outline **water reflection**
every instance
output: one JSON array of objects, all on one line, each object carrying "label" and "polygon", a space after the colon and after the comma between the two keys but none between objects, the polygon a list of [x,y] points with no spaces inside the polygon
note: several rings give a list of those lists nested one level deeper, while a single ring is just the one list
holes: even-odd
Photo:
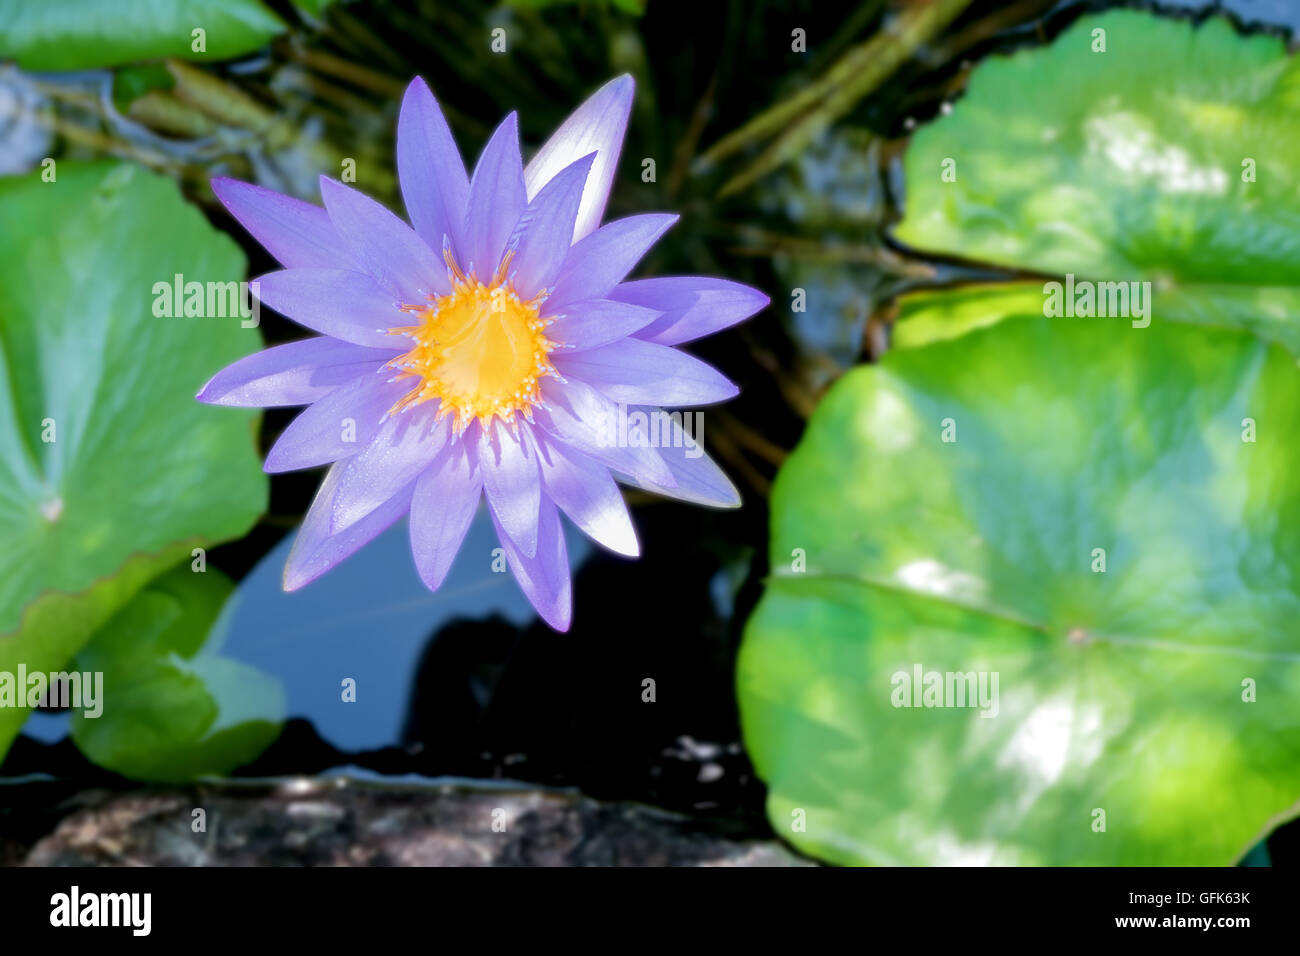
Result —
[{"label": "water reflection", "polygon": [[[343,751],[368,750],[390,745],[400,737],[419,660],[428,639],[451,621],[499,618],[521,629],[537,617],[509,573],[492,572],[493,552],[499,545],[485,510],[480,510],[442,589],[431,594],[420,581],[412,563],[406,521],[399,522],[348,561],[302,590],[287,594],[281,588],[281,576],[293,539],[288,535],[247,576],[214,627],[226,654],[286,679],[289,715],[309,717],[321,738]],[[584,538],[569,527],[566,538],[572,565],[578,567],[592,550]],[[344,702],[342,682],[350,677],[356,685],[355,703]]]}]

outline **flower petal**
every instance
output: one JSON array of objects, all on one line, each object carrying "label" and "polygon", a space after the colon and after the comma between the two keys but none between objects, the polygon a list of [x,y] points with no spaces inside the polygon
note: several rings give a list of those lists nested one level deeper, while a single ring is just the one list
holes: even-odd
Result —
[{"label": "flower petal", "polygon": [[704,277],[688,276],[653,278],[622,283],[608,294],[609,299],[660,310],[663,314],[660,318],[636,333],[635,337],[665,345],[677,345],[712,334],[746,319],[769,304],[768,296],[748,286],[727,280]]},{"label": "flower petal", "polygon": [[529,299],[548,286],[556,277],[569,248],[569,241],[588,173],[595,153],[577,160],[554,177],[529,204],[521,216],[510,241],[516,252],[511,268],[516,277],[514,284],[522,298]]},{"label": "flower petal", "polygon": [[267,454],[263,469],[270,474],[314,467],[352,456],[361,451],[378,430],[386,413],[413,385],[413,380],[387,381],[384,375],[370,372],[336,389],[298,415],[281,434]]},{"label": "flower petal", "polygon": [[697,427],[694,438],[673,419],[659,409],[643,408],[637,410],[649,415],[657,414],[666,417],[659,420],[671,422],[670,437],[662,437],[656,450],[673,475],[675,483],[671,486],[625,474],[619,476],[621,481],[665,496],[705,506],[721,508],[735,508],[741,505],[740,494],[729,479],[704,451],[696,439],[702,437]]},{"label": "flower petal", "polygon": [[413,229],[383,206],[360,192],[322,175],[320,180],[322,196],[331,221],[352,251],[357,267],[371,275],[380,286],[402,303],[421,304],[429,293],[445,294],[451,290],[441,252],[435,253]]},{"label": "flower petal", "polygon": [[714,368],[694,357],[669,347],[630,338],[596,349],[573,354],[553,352],[553,363],[565,378],[576,378],[595,388],[613,401],[627,404],[685,406],[708,404],[727,400],[738,394],[739,389]]},{"label": "flower petal", "polygon": [[538,520],[541,485],[537,463],[531,446],[525,438],[517,439],[498,421],[492,428],[483,431],[478,442],[478,463],[489,505],[495,518],[527,557],[533,557],[537,551]]},{"label": "flower petal", "polygon": [[562,344],[564,351],[582,351],[607,345],[626,337],[655,322],[661,314],[657,311],[636,305],[604,299],[594,299],[573,303],[565,307],[564,312],[545,333],[549,340]]},{"label": "flower petal", "polygon": [[640,553],[638,540],[623,497],[607,468],[579,453],[566,450],[562,444],[537,437],[538,459],[543,485],[547,494],[582,531],[606,548],[623,555],[635,557]]},{"label": "flower petal", "polygon": [[407,87],[400,110],[397,132],[396,159],[400,186],[409,219],[417,233],[435,253],[442,251],[445,235],[454,251],[460,245],[470,183],[463,162],[447,123],[430,89],[422,78],[416,77]]},{"label": "flower petal", "polygon": [[397,352],[390,350],[363,348],[325,335],[296,341],[266,349],[238,360],[217,373],[196,396],[198,400],[209,404],[246,407],[264,407],[303,405],[314,403],[337,387],[390,360]]},{"label": "flower petal", "polygon": [[295,268],[267,274],[252,282],[252,290],[259,301],[304,327],[349,343],[395,352],[401,348],[406,339],[388,333],[387,329],[411,324],[410,318],[398,309],[399,303],[366,273],[331,269]]},{"label": "flower petal", "polygon": [[413,555],[418,572],[426,587],[434,591],[443,583],[477,510],[482,491],[482,484],[469,444],[464,441],[456,441],[445,446],[433,464],[421,476],[416,485],[411,505],[410,534]]},{"label": "flower petal", "polygon": [[621,149],[633,100],[634,84],[631,76],[623,75],[607,83],[568,117],[531,160],[525,172],[528,197],[534,197],[556,175],[578,158],[595,151],[597,156],[586,184],[573,235],[566,245],[579,241],[598,227],[607,202]]},{"label": "flower petal", "polygon": [[567,631],[571,623],[572,613],[572,594],[567,552],[562,526],[555,505],[543,497],[540,503],[536,554],[531,557],[522,553],[513,539],[505,533],[495,513],[490,512],[509,567],[527,598],[543,619],[556,631]]},{"label": "flower petal", "polygon": [[602,227],[570,248],[554,284],[555,292],[547,307],[561,311],[569,303],[586,299],[603,298],[627,276],[657,239],[679,218],[675,215],[659,214],[645,214],[617,220]]},{"label": "flower petal", "polygon": [[616,471],[671,486],[674,480],[671,471],[652,447],[648,436],[634,423],[628,423],[621,407],[587,385],[574,380],[562,385],[548,379],[542,382],[542,394],[546,407],[533,410],[537,425],[549,435]]},{"label": "flower petal", "polygon": [[234,218],[286,268],[348,268],[353,256],[349,247],[336,232],[327,213],[322,208],[259,186],[219,176],[211,181],[214,193]]},{"label": "flower petal", "polygon": [[364,518],[341,532],[331,535],[327,531],[342,468],[336,465],[329,470],[303,522],[286,563],[283,578],[284,591],[294,591],[308,584],[350,556],[389,527],[409,509],[413,485],[394,496]]},{"label": "flower petal", "polygon": [[517,114],[511,112],[497,128],[485,146],[475,169],[469,188],[467,211],[460,266],[468,272],[471,266],[479,279],[487,283],[495,271],[505,251],[506,244],[527,205],[518,137]]},{"label": "flower petal", "polygon": [[345,463],[333,509],[330,531],[336,533],[354,524],[419,477],[432,463],[447,441],[450,429],[450,419],[435,420],[436,406],[422,405],[393,416],[384,422],[364,449]]}]

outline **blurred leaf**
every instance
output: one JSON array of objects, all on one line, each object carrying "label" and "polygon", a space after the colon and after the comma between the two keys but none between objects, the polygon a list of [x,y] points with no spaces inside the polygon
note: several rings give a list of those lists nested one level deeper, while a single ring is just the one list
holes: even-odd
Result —
[{"label": "blurred leaf", "polygon": [[256,758],[277,736],[285,713],[285,696],[279,681],[257,669],[218,654],[218,641],[208,641],[209,632],[226,600],[235,592],[233,582],[216,570],[196,573],[182,565],[152,582],[99,631],[76,658],[73,669],[82,673],[102,673],[104,692],[100,717],[86,717],[84,710],[74,711],[69,734],[85,755],[97,764],[134,779],[162,782],[187,781],[205,774],[224,774]]},{"label": "blurred leaf", "polygon": [[[182,274],[190,281],[234,282],[244,278],[245,261],[237,246],[182,200],[174,184],[134,166],[112,163],[85,165],[60,161],[55,183],[36,176],[0,180],[0,534],[7,544],[0,556],[0,670],[56,671],[78,651],[88,637],[151,578],[199,548],[242,535],[266,506],[267,480],[260,468],[253,435],[256,413],[213,408],[194,402],[194,393],[214,371],[260,346],[260,334],[234,318],[160,318],[153,315],[154,285]],[[27,711],[0,709],[0,754],[16,734]]]},{"label": "blurred leaf", "polygon": [[[955,338],[975,329],[995,325],[1009,314],[1042,314],[1044,294],[1038,283],[1002,283],[990,285],[978,285],[932,293],[920,293],[903,297],[891,344],[894,349],[907,348]],[[1096,321],[1124,323],[1125,319],[1117,318]]]},{"label": "blurred leaf", "polygon": [[507,0],[508,5],[521,9],[542,10],[557,7],[588,5],[606,6],[634,16],[643,16],[646,10],[647,0]]},{"label": "blurred leaf", "polygon": [[764,111],[713,145],[696,163],[701,172],[731,155],[766,138],[774,137],[753,161],[727,181],[719,191],[719,198],[739,192],[793,159],[893,75],[897,69],[966,10],[971,0],[932,0],[928,2],[903,4],[895,21],[840,57],[822,76],[801,85],[797,92]]},{"label": "blurred leaf", "polygon": [[155,63],[139,66],[124,67],[114,71],[112,92],[115,108],[124,113],[128,111],[132,102],[138,98],[155,91],[169,91],[176,85],[172,75],[162,63]]},{"label": "blurred leaf", "polygon": [[[42,71],[80,70],[122,64],[137,60],[173,57],[210,61],[233,58],[257,50],[286,27],[260,0],[116,0],[110,4],[99,0],[0,0],[0,58],[14,58],[23,69]],[[206,52],[193,52],[193,30],[204,29]]]},{"label": "blurred leaf", "polygon": [[[1291,623],[1300,604],[1300,507],[1291,438],[1300,423],[1300,385],[1294,359],[1270,340],[1295,348],[1300,220],[1286,170],[1296,142],[1288,89],[1295,67],[1272,38],[1238,38],[1218,20],[1199,28],[1124,12],[1079,22],[1048,47],[983,64],[951,115],[918,132],[907,155],[908,214],[899,238],[939,252],[1096,281],[1152,281],[1152,324],[1134,329],[1129,318],[1047,318],[1042,280],[914,295],[903,300],[894,345],[880,366],[854,371],[827,396],[777,481],[772,502],[772,582],[747,628],[737,676],[746,740],[769,794],[772,825],[806,850],[841,863],[1229,864],[1296,811],[1300,772],[1289,744],[1300,728],[1300,653]],[[925,674],[998,675],[999,690],[985,708],[895,706],[917,667]],[[1257,183],[1241,181],[1243,153],[1256,159]],[[1108,53],[1091,52],[1096,30],[1104,30]],[[942,182],[944,160],[956,161],[956,181]],[[790,830],[797,810],[807,813],[806,830]]]},{"label": "blurred leaf", "polygon": [[[1125,10],[1079,21],[1049,46],[992,58],[975,70],[967,93],[948,116],[916,132],[906,156],[907,213],[895,236],[917,247],[1003,265],[1094,280],[1152,280],[1155,286],[1156,319],[1249,328],[1300,353],[1300,209],[1295,196],[1294,158],[1300,151],[1300,64],[1274,36],[1241,37],[1221,18],[1198,26]],[[943,182],[944,161],[955,163],[955,182]],[[1106,51],[1093,53],[1096,30],[1104,31]]]},{"label": "blurred leaf", "polygon": [[322,16],[325,10],[335,0],[292,0],[295,7],[304,12],[316,17]]},{"label": "blurred leaf", "polygon": [[[1120,333],[1096,319],[1049,319],[1030,308],[956,339],[887,354],[881,365],[851,372],[824,400],[774,486],[770,586],[746,629],[737,684],[747,747],[769,789],[769,816],[777,831],[808,852],[841,863],[1224,865],[1239,857],[1273,825],[1295,813],[1300,776],[1293,743],[1300,730],[1300,655],[1293,624],[1300,597],[1300,489],[1292,437],[1300,427],[1300,377],[1286,352],[1243,333],[1170,324]],[[895,674],[923,671],[999,675],[989,718],[977,707],[894,707]],[[1242,421],[1259,420],[1258,442],[1242,442]],[[807,832],[790,832],[794,809],[807,811]],[[804,549],[806,573],[791,572],[794,549]],[[1258,703],[1243,702],[1244,680],[1254,681]],[[1094,573],[1095,548],[1105,548],[1105,573]],[[1105,833],[1092,830],[1095,809],[1105,810]],[[957,441],[942,441],[949,418]]]}]

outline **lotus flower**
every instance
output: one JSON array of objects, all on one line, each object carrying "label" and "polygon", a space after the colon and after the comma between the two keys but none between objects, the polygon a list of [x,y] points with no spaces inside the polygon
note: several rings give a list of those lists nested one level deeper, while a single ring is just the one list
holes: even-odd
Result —
[{"label": "lotus flower", "polygon": [[556,630],[568,630],[572,611],[570,572],[559,511],[599,544],[621,555],[639,555],[637,537],[616,480],[703,505],[734,508],[740,497],[720,469],[688,441],[609,440],[607,422],[634,409],[701,405],[730,399],[738,389],[713,368],[673,347],[737,323],[767,305],[767,296],[740,284],[701,276],[624,280],[652,244],[675,222],[675,215],[643,214],[600,225],[630,112],[634,83],[626,75],[607,84],[576,110],[524,168],[514,113],[494,131],[470,177],[430,89],[417,77],[406,90],[398,122],[396,160],[410,226],[375,201],[338,181],[321,177],[324,209],[247,183],[216,178],[212,188],[227,209],[285,268],[257,280],[259,300],[320,335],[267,349],[221,370],[198,394],[199,401],[233,406],[309,406],[287,427],[266,456],[267,473],[331,465],[299,532],[283,575],[286,591],[302,587],[345,559],[408,512],[411,547],[419,576],[432,591],[444,581],[483,495],[512,574],[536,610]]}]

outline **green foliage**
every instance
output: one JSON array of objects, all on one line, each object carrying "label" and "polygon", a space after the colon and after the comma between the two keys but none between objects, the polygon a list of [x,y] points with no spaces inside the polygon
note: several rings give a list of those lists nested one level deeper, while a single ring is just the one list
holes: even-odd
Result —
[{"label": "green foliage", "polygon": [[[918,131],[906,155],[907,215],[896,231],[897,238],[924,249],[1013,267],[1092,280],[1151,280],[1160,306],[1157,320],[1245,327],[1300,350],[1300,212],[1292,169],[1300,147],[1300,60],[1287,56],[1282,40],[1268,36],[1241,37],[1221,18],[1199,26],[1121,10],[1075,25],[1049,47],[991,59],[972,74],[969,91],[945,118]],[[1105,52],[1093,52],[1097,30],[1104,30]],[[942,176],[947,161],[956,180]]]},{"label": "green foliage", "polygon": [[[234,318],[161,318],[153,315],[154,285],[179,273],[193,280],[223,282],[244,279],[245,261],[237,246],[182,200],[174,184],[137,167],[113,163],[59,163],[54,183],[35,175],[0,181],[0,535],[7,545],[0,554],[0,671],[15,672],[21,662],[29,672],[58,670],[145,583],[198,548],[243,535],[266,506],[267,486],[252,437],[256,414],[209,407],[193,401],[194,392],[214,371],[260,346],[260,334]],[[0,754],[6,749],[27,714],[23,709],[0,710]]]},{"label": "green foliage", "polygon": [[[773,490],[770,585],[747,627],[737,675],[745,738],[760,775],[770,785],[769,813],[776,830],[807,851],[839,863],[1226,864],[1238,859],[1270,828],[1295,813],[1300,773],[1288,744],[1300,730],[1300,659],[1292,625],[1300,597],[1300,491],[1292,437],[1300,426],[1300,376],[1286,347],[1295,348],[1300,209],[1285,173],[1296,141],[1288,95],[1295,66],[1275,39],[1240,39],[1222,22],[1193,26],[1125,12],[1079,22],[1051,45],[984,64],[951,115],[917,134],[906,159],[909,209],[898,236],[928,249],[1094,281],[1151,281],[1153,319],[1047,317],[1044,281],[916,295],[904,301],[893,353],[845,377],[823,401]],[[949,674],[983,677],[987,699],[959,701]],[[924,706],[929,674],[942,675],[941,706]],[[1244,151],[1255,160],[1256,182],[1242,180]],[[1092,52],[1096,29],[1106,30],[1106,53]],[[947,159],[955,160],[956,180],[940,178]]]},{"label": "green foliage", "polygon": [[71,729],[73,742],[95,763],[135,779],[162,782],[187,781],[206,774],[223,774],[253,760],[276,736],[284,718],[285,700],[279,681],[247,665],[219,655],[219,647],[207,637],[224,603],[234,592],[234,584],[217,570],[196,573],[184,565],[155,580],[115,615],[74,660],[74,671],[104,674],[103,712],[96,718],[74,711]]},{"label": "green foliage", "polygon": [[[99,0],[3,0],[0,4],[0,50],[24,69],[41,71],[74,70],[112,66],[137,60],[167,57],[214,61],[240,56],[259,48],[284,29],[284,24],[260,0],[116,0],[110,4]],[[195,52],[193,30],[204,30],[204,52]]]},{"label": "green foliage", "polygon": [[[577,6],[589,2],[589,0],[508,0],[509,5],[522,9],[542,10],[554,7]],[[641,16],[645,13],[648,0],[593,0],[596,5],[606,5],[621,12],[635,16]]]},{"label": "green foliage", "polygon": [[151,92],[172,90],[175,84],[174,78],[164,65],[156,63],[123,67],[113,72],[113,96],[114,104],[119,111],[124,113],[128,111],[132,101]]}]

